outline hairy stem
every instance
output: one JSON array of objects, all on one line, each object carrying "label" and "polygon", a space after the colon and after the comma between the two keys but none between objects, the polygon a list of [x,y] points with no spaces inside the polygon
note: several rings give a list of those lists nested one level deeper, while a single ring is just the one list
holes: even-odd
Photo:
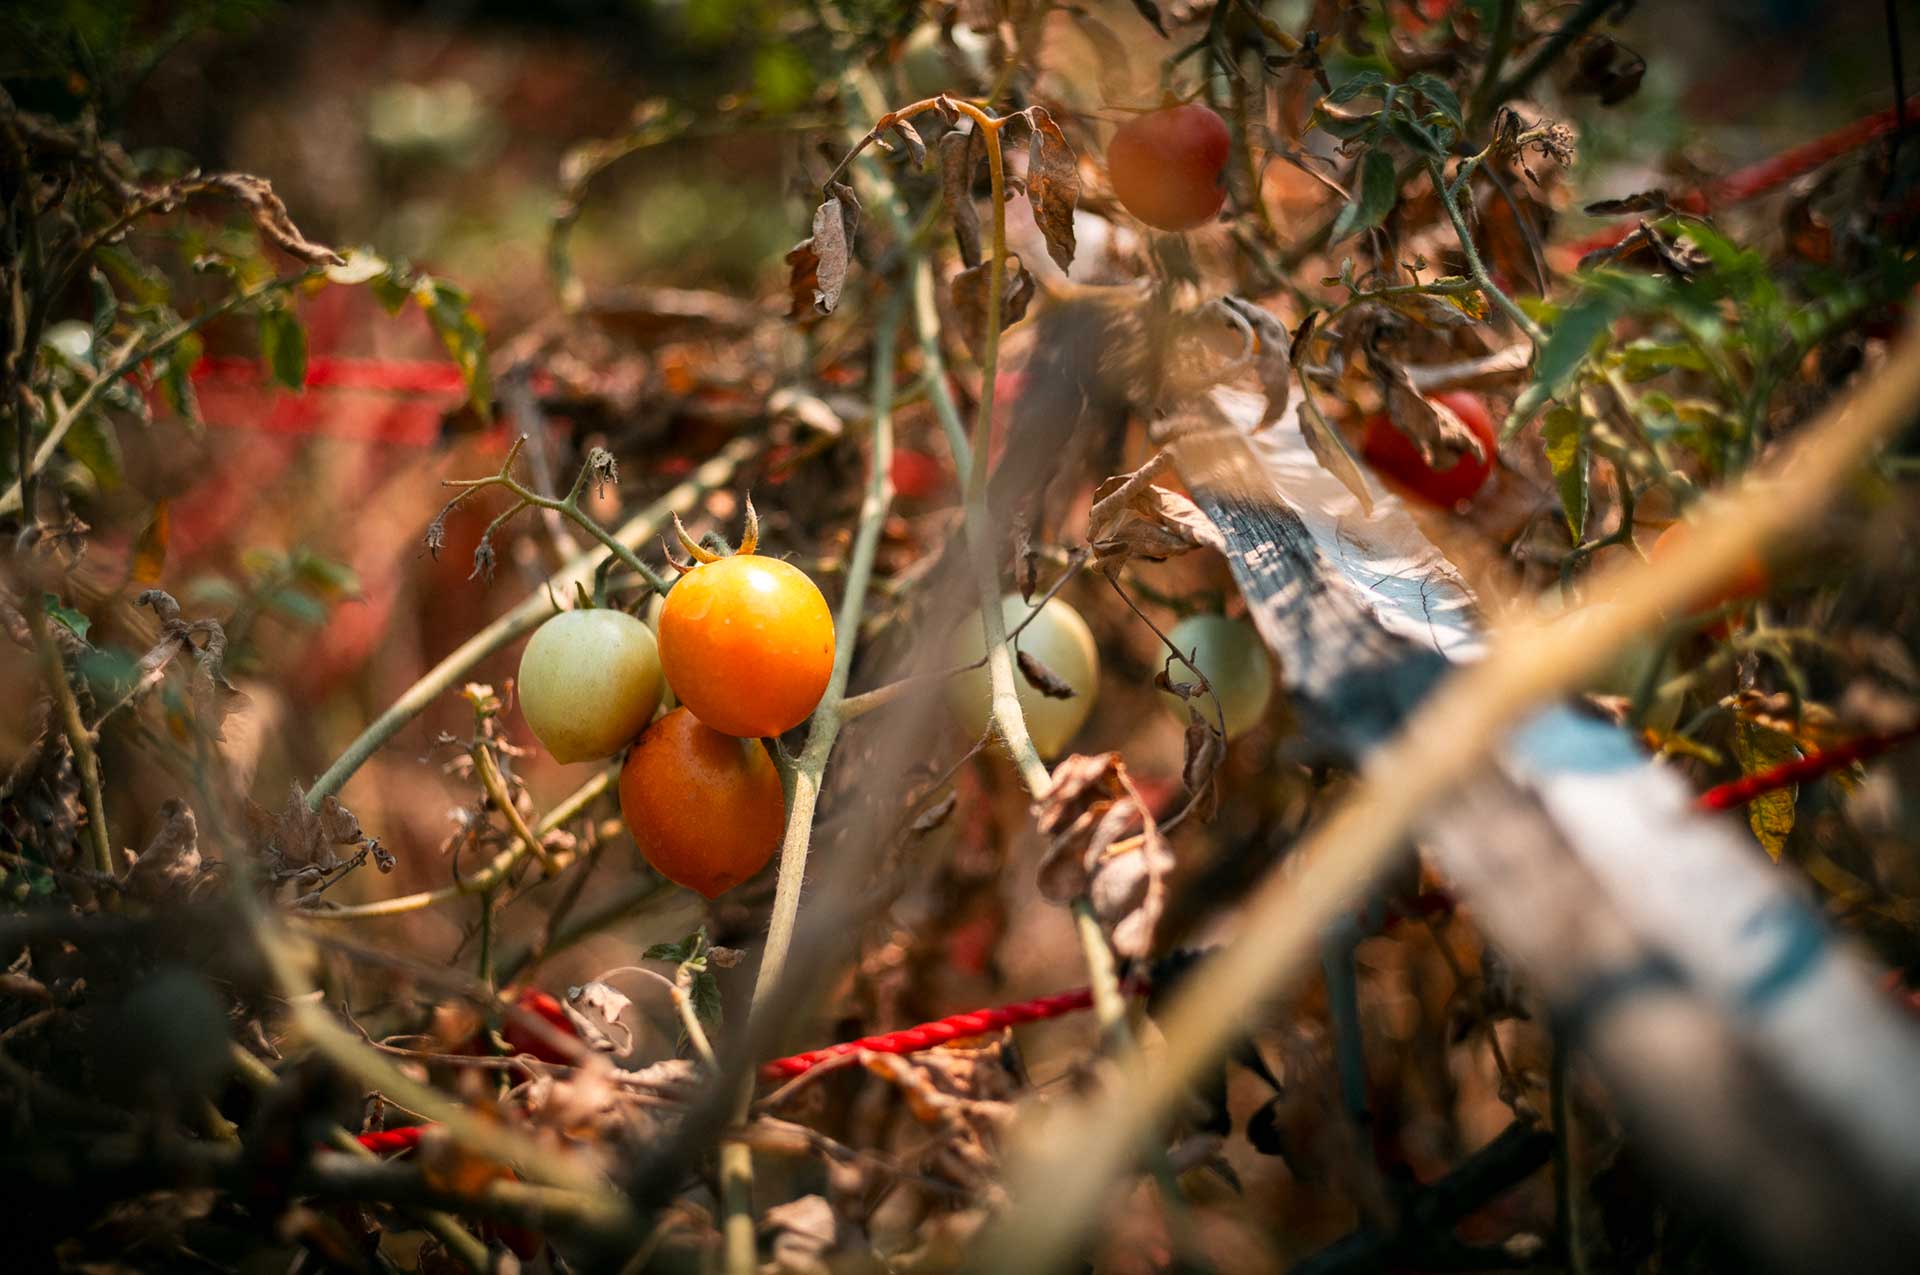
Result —
[{"label": "hairy stem", "polygon": [[1428,167],[1435,189],[1454,228],[1471,276],[1484,295],[1508,316],[1537,349],[1545,342],[1545,334],[1508,295],[1493,283],[1477,251],[1452,189],[1447,185],[1441,161],[1429,158]]}]

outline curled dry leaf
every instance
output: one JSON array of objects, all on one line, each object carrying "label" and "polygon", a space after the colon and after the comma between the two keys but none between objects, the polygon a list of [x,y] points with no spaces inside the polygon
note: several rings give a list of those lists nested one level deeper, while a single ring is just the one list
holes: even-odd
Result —
[{"label": "curled dry leaf", "polygon": [[978,213],[972,197],[973,179],[980,151],[974,146],[976,135],[971,129],[956,129],[944,133],[937,142],[943,198],[953,222],[956,241],[963,263],[969,268],[979,265],[982,259],[981,237]]},{"label": "curled dry leaf", "polygon": [[1185,496],[1147,481],[1168,465],[1163,452],[1133,473],[1108,479],[1097,490],[1089,518],[1088,536],[1097,564],[1111,568],[1131,558],[1159,561],[1203,547],[1224,550],[1224,541],[1217,527]]},{"label": "curled dry leaf", "polygon": [[343,266],[347,260],[330,248],[306,239],[294,224],[286,207],[267,180],[250,174],[226,173],[190,179],[191,183],[203,189],[225,193],[248,207],[261,234],[284,251],[309,265],[324,266]]},{"label": "curled dry leaf", "polygon": [[366,842],[357,818],[334,796],[326,796],[317,812],[308,808],[301,786],[293,783],[286,807],[275,817],[249,802],[246,813],[257,838],[263,842],[268,856],[278,859],[283,869],[294,873],[308,868],[330,873],[342,865],[335,846],[358,846]]},{"label": "curled dry leaf", "polygon": [[1204,819],[1210,820],[1217,807],[1218,789],[1213,781],[1225,752],[1225,740],[1217,727],[1198,706],[1189,702],[1182,777],[1184,787],[1193,795],[1206,794],[1196,812]]},{"label": "curled dry leaf", "polygon": [[913,163],[917,167],[924,166],[927,156],[927,150],[924,140],[910,121],[903,119],[895,121],[893,126],[908,149]]},{"label": "curled dry leaf", "polygon": [[563,1008],[585,1045],[598,1052],[625,1054],[631,1050],[634,1042],[633,1031],[620,1020],[631,1005],[630,998],[603,982],[596,981],[569,989]]},{"label": "curled dry leaf", "polygon": [[865,1236],[849,1221],[841,1219],[824,1195],[807,1195],[769,1209],[760,1222],[759,1233],[770,1260],[760,1268],[771,1275],[826,1275],[835,1268],[832,1258],[837,1251],[865,1246]]},{"label": "curled dry leaf", "polygon": [[197,844],[197,823],[192,809],[178,798],[169,798],[157,809],[163,821],[146,846],[134,860],[126,880],[128,891],[137,897],[152,901],[185,896],[202,874],[203,862]]},{"label": "curled dry leaf", "polygon": [[161,623],[161,635],[137,663],[134,698],[140,697],[157,685],[174,658],[191,652],[195,667],[189,681],[189,694],[195,716],[210,738],[224,742],[222,724],[227,713],[250,702],[247,697],[230,683],[222,672],[227,639],[219,622],[209,619],[185,621],[178,602],[164,590],[146,589],[136,596],[134,604],[151,609]]},{"label": "curled dry leaf", "polygon": [[812,235],[789,252],[791,307],[789,317],[800,318],[810,313],[817,316],[830,315],[837,306],[846,279],[861,208],[850,187],[833,182],[828,197],[816,209],[812,224]]},{"label": "curled dry leaf", "polygon": [[1060,699],[1074,698],[1075,690],[1050,670],[1039,658],[1024,650],[1016,651],[1016,659],[1019,669],[1026,681],[1047,698]]},{"label": "curled dry leaf", "polygon": [[1388,413],[1394,425],[1413,442],[1429,465],[1436,470],[1447,469],[1463,456],[1485,458],[1481,443],[1453,411],[1441,403],[1428,399],[1417,390],[1407,370],[1397,363],[1376,355],[1373,361],[1383,392]]},{"label": "curled dry leaf", "polygon": [[1285,410],[1290,400],[1292,381],[1292,341],[1287,330],[1277,317],[1265,309],[1236,296],[1225,296],[1220,299],[1220,304],[1245,322],[1253,333],[1255,370],[1268,401],[1261,421],[1262,427],[1278,418]]},{"label": "curled dry leaf", "polygon": [[1122,957],[1145,957],[1151,948],[1153,933],[1165,904],[1165,879],[1175,862],[1146,804],[1135,787],[1117,753],[1071,756],[1054,769],[1052,784],[1034,805],[1037,822],[1050,844],[1038,871],[1041,893],[1052,902],[1064,904],[1086,897]]},{"label": "curled dry leaf", "polygon": [[[953,305],[959,316],[962,334],[970,349],[979,350],[983,345],[987,322],[986,315],[990,262],[983,262],[955,274],[950,286]],[[1035,281],[1017,255],[1009,253],[1006,257],[1001,310],[1001,330],[1023,319],[1036,290]]]},{"label": "curled dry leaf", "polygon": [[1029,160],[1026,180],[1028,196],[1035,219],[1047,243],[1049,254],[1063,272],[1069,270],[1075,251],[1073,218],[1081,187],[1076,156],[1059,127],[1044,108],[1034,105],[1025,112],[1030,126]]}]

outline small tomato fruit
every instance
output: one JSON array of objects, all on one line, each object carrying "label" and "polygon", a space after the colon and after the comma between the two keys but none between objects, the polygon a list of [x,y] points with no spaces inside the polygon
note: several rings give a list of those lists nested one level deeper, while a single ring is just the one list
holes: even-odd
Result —
[{"label": "small tomato fruit", "polygon": [[[1218,615],[1196,615],[1180,620],[1167,635],[1175,646],[1197,666],[1218,697],[1228,739],[1240,736],[1263,720],[1275,686],[1272,662],[1264,642],[1251,623]],[[1212,697],[1197,690],[1187,701],[1169,691],[1160,692],[1164,700],[1184,721],[1189,705],[1209,724],[1215,724]],[[1167,673],[1172,682],[1193,684],[1192,672],[1177,660],[1172,662]]]},{"label": "small tomato fruit", "polygon": [[[1075,692],[1070,699],[1050,698],[1030,682],[1016,665],[1014,676],[1019,704],[1037,751],[1048,760],[1061,754],[1090,714],[1098,690],[1099,664],[1096,642],[1084,619],[1068,604],[1056,598],[1049,601],[1012,643],[1014,650],[1029,653]],[[992,708],[989,672],[983,667],[954,676],[948,688],[950,706],[965,729],[976,736],[985,732]],[[984,634],[978,615],[966,619],[954,640],[950,653],[958,665],[980,660],[985,652]],[[1031,606],[1016,593],[1002,598],[1002,616],[1009,631],[1028,615]]]},{"label": "small tomato fruit", "polygon": [[804,721],[820,701],[832,671],[835,635],[831,612],[819,588],[801,571],[785,561],[748,553],[699,565],[678,580],[662,605],[659,620],[660,658],[667,682],[680,702],[712,730],[739,737],[777,736]]},{"label": "small tomato fruit", "polygon": [[784,794],[778,773],[764,745],[756,738],[741,738],[710,729],[685,706],[666,714],[646,730],[631,750],[618,781],[622,814],[645,860],[662,875],[711,899],[752,877],[766,864],[781,839],[785,820]]},{"label": "small tomato fruit", "polygon": [[1140,114],[1118,127],[1107,147],[1108,174],[1116,196],[1127,211],[1148,225],[1169,232],[1189,230],[1213,218],[1223,206],[1226,196],[1225,169],[1231,148],[1227,125],[1217,113],[1197,102]]},{"label": "small tomato fruit", "polygon": [[1444,405],[1456,415],[1480,443],[1485,454],[1480,457],[1462,453],[1446,468],[1436,469],[1429,464],[1411,439],[1399,430],[1385,412],[1369,418],[1363,426],[1362,451],[1363,458],[1396,489],[1424,503],[1448,510],[1475,496],[1492,471],[1498,448],[1492,418],[1481,396],[1460,390],[1429,395],[1428,402]]},{"label": "small tomato fruit", "polygon": [[[1689,605],[1688,614],[1697,616],[1737,603],[1743,604],[1763,598],[1771,589],[1771,575],[1765,562],[1758,554],[1749,553],[1740,564],[1735,575],[1724,585]],[[1681,551],[1691,533],[1690,523],[1676,520],[1660,533],[1650,552],[1650,558],[1657,563]],[[1729,616],[1703,630],[1709,637],[1724,638],[1732,631],[1735,617]]]},{"label": "small tomato fruit", "polygon": [[643,622],[622,612],[600,608],[565,612],[547,621],[536,631],[522,654],[518,680],[518,695],[522,713],[536,737],[557,761],[571,763],[610,757],[639,734],[653,715],[661,696],[661,662],[655,638]]}]

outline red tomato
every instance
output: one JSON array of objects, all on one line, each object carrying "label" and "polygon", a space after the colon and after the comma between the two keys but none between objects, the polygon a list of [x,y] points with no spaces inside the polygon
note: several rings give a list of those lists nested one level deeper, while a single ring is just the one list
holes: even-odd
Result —
[{"label": "red tomato", "polygon": [[1491,472],[1498,447],[1491,416],[1481,396],[1459,390],[1431,395],[1427,401],[1444,405],[1458,416],[1482,445],[1484,457],[1462,454],[1448,467],[1438,470],[1429,465],[1411,439],[1402,433],[1385,413],[1370,417],[1363,426],[1362,456],[1396,490],[1435,507],[1451,510],[1477,493]]},{"label": "red tomato", "polygon": [[834,630],[831,612],[818,587],[801,571],[785,561],[753,554],[739,554],[695,567],[675,584],[662,607],[659,623],[659,656],[666,679],[677,699],[711,729],[739,737],[776,736],[805,720],[819,702],[829,680],[834,656]]},{"label": "red tomato", "polygon": [[1225,169],[1231,145],[1227,126],[1220,116],[1202,104],[1190,103],[1139,115],[1120,126],[1109,143],[1107,153],[1109,177],[1118,200],[1135,218],[1164,231],[1184,231],[1202,224],[1218,214],[1226,199]]},{"label": "red tomato", "polygon": [[[528,1054],[545,1062],[564,1065],[574,1063],[578,1059],[550,1041],[546,1033],[538,1031],[515,1016],[508,1015],[500,1033],[512,1052]],[[517,1008],[542,1019],[552,1027],[553,1031],[566,1038],[577,1039],[578,1034],[559,1001],[552,995],[534,988],[523,988],[514,999]]]},{"label": "red tomato", "polygon": [[946,467],[938,460],[924,451],[899,447],[893,454],[889,472],[896,494],[903,499],[922,501],[935,499],[949,487]]},{"label": "red tomato", "polygon": [[645,860],[664,876],[711,899],[751,877],[764,866],[781,840],[785,821],[784,792],[770,755],[758,739],[733,737],[708,728],[683,706],[664,715],[644,732],[631,750],[618,782],[622,813]]},{"label": "red tomato", "polygon": [[[1721,588],[1705,596],[1690,606],[1689,615],[1700,615],[1737,603],[1747,603],[1763,597],[1771,590],[1771,575],[1765,562],[1758,554],[1749,553],[1741,563],[1735,575]],[[1650,552],[1650,558],[1656,563],[1682,550],[1691,533],[1692,527],[1684,520],[1669,525],[1657,538]],[[1738,617],[1730,615],[1703,630],[1709,637],[1722,638],[1728,635]]]}]

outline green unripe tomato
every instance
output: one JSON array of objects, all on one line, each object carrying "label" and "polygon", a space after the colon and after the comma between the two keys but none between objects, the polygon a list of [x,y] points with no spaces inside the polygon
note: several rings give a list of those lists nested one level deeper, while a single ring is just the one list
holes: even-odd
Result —
[{"label": "green unripe tomato", "polygon": [[[1015,667],[1014,676],[1018,700],[1035,747],[1043,758],[1051,759],[1061,754],[1089,716],[1098,690],[1099,662],[1095,640],[1083,617],[1070,605],[1056,598],[1049,601],[1012,643],[1015,650],[1029,653],[1076,693],[1069,699],[1048,698]],[[986,730],[990,714],[991,691],[988,671],[983,667],[955,676],[949,685],[949,702],[956,717],[969,733],[978,736]],[[956,634],[950,652],[956,664],[976,662],[986,653],[982,625],[977,614],[968,618]],[[1015,593],[1002,598],[1002,613],[1009,632],[1028,614],[1031,605]]]},{"label": "green unripe tomato", "polygon": [[650,722],[661,697],[662,681],[656,638],[643,622],[622,612],[599,608],[564,612],[538,628],[522,654],[518,681],[520,708],[531,730],[557,761],[569,763],[609,758],[636,737]]},{"label": "green unripe tomato", "polygon": [[[1168,635],[1173,644],[1198,667],[1218,697],[1228,739],[1242,735],[1263,719],[1274,690],[1273,664],[1261,637],[1250,623],[1217,615],[1194,615],[1179,621]],[[1196,689],[1196,695],[1185,701],[1172,692],[1162,691],[1163,700],[1185,721],[1185,708],[1190,705],[1210,724],[1216,724],[1212,697]],[[1191,670],[1175,659],[1167,672],[1172,682],[1194,684]]]}]

